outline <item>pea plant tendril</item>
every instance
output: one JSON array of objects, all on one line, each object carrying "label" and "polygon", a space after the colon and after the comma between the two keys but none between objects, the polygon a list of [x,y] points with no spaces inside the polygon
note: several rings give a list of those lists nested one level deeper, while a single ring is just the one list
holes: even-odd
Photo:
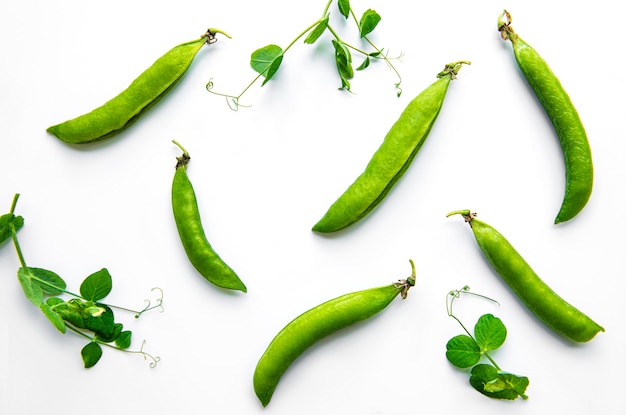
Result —
[{"label": "pea plant tendril", "polygon": [[[330,10],[333,0],[328,0],[321,17],[309,25],[292,40],[284,49],[277,45],[271,44],[255,50],[251,55],[250,65],[257,74],[243,89],[238,95],[233,95],[214,91],[214,83],[212,78],[206,83],[206,88],[210,93],[220,96],[225,97],[230,108],[237,111],[241,107],[249,107],[240,103],[241,98],[259,79],[264,78],[261,86],[265,85],[276,73],[280,67],[286,52],[297,42],[304,37],[304,43],[311,45],[316,43],[326,31],[330,33],[337,70],[341,83],[339,89],[351,92],[350,80],[354,77],[355,71],[361,71],[370,66],[372,60],[383,60],[386,64],[395,74],[397,78],[395,85],[397,97],[401,96],[402,90],[400,86],[402,81],[399,71],[393,65],[392,60],[401,60],[402,54],[395,57],[389,57],[389,52],[375,45],[368,36],[376,27],[382,18],[374,9],[367,9],[359,19],[350,4],[350,0],[337,0],[337,7],[340,14],[347,20],[352,18],[358,29],[360,38],[372,49],[368,51],[345,41],[330,23],[331,14]],[[355,68],[352,60],[354,52],[364,57],[360,65]]]},{"label": "pea plant tendril", "polygon": [[[125,331],[122,323],[116,323],[113,308],[132,313],[138,318],[146,312],[157,309],[163,311],[163,291],[158,287],[151,289],[158,294],[155,302],[146,299],[144,309],[136,310],[100,302],[112,291],[112,278],[108,270],[104,268],[91,274],[84,279],[79,288],[79,293],[75,293],[67,289],[67,284],[59,275],[50,270],[28,266],[18,239],[17,233],[24,223],[23,217],[14,215],[19,194],[15,194],[10,212],[0,216],[0,248],[8,238],[12,240],[21,266],[17,272],[17,277],[27,299],[35,305],[62,334],[69,330],[88,340],[87,344],[81,351],[84,367],[89,368],[98,363],[103,353],[102,346],[133,354],[139,354],[150,361],[150,367],[154,368],[161,358],[144,351],[145,339],[139,350],[130,350],[132,333],[129,329]],[[62,295],[70,296],[69,300],[62,297]]]},{"label": "pea plant tendril", "polygon": [[[475,326],[473,335],[453,312],[453,303],[463,295],[472,295],[485,299],[499,305],[497,301],[483,295],[472,292],[467,285],[462,288],[448,292],[446,299],[446,307],[448,315],[457,321],[461,326],[466,334],[458,335],[449,340],[446,345],[446,357],[451,364],[462,369],[471,369],[469,383],[476,390],[486,396],[498,399],[514,400],[520,397],[524,400],[528,398],[525,394],[529,381],[527,377],[522,377],[502,371],[502,370],[488,352],[497,350],[504,343],[507,333],[507,329],[502,321],[491,314],[484,314],[478,320]],[[483,356],[492,364],[479,363]]]}]

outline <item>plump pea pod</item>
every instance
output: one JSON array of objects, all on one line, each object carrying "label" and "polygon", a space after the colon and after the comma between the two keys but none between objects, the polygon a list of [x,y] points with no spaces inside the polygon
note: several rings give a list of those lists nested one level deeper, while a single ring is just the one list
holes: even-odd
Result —
[{"label": "plump pea pod", "polygon": [[201,221],[195,193],[186,171],[186,167],[190,159],[188,152],[179,144],[174,141],[183,151],[183,155],[177,158],[176,170],[172,185],[172,203],[174,218],[183,247],[191,263],[200,274],[210,282],[220,287],[246,292],[247,288],[237,275],[218,255],[207,240]]},{"label": "plump pea pod", "polygon": [[412,275],[406,279],[390,285],[360,291],[344,295],[326,302],[307,311],[293,320],[275,336],[258,362],[253,377],[253,384],[255,392],[263,406],[268,405],[281,377],[293,362],[306,350],[318,341],[327,336],[360,321],[364,320],[380,312],[387,307],[399,293],[403,299],[407,296],[408,289],[415,284],[415,266],[411,260]]},{"label": "plump pea pod", "polygon": [[181,44],[171,49],[157,60],[118,95],[90,112],[59,124],[49,127],[47,131],[66,143],[80,144],[98,141],[111,137],[123,131],[168,93],[184,75],[195,57],[204,44],[213,44],[216,40],[215,33],[225,33],[217,29],[208,29],[206,33],[197,40]]},{"label": "plump pea pod", "polygon": [[466,210],[449,212],[448,216],[459,214],[469,223],[479,247],[493,268],[527,308],[541,321],[548,327],[561,336],[575,342],[587,342],[596,336],[603,328],[586,315],[560,297],[544,282],[539,277],[530,266],[507,240],[507,239],[491,226],[475,218],[476,214]]},{"label": "plump pea pod", "polygon": [[470,64],[466,61],[460,61],[446,65],[445,69],[437,75],[438,79],[411,101],[391,128],[363,172],[343,194],[333,203],[325,214],[312,228],[314,232],[325,233],[336,232],[349,226],[365,217],[380,203],[408,168],[426,139],[440,112],[451,80],[455,78],[463,64]]},{"label": "plump pea pod", "polygon": [[591,195],[593,184],[593,165],[590,147],[584,127],[577,112],[568,95],[555,75],[536,50],[529,45],[516,34],[511,26],[511,15],[505,10],[497,23],[503,39],[511,41],[518,66],[527,81],[536,94],[552,123],[558,136],[564,156],[566,175],[565,192],[561,207],[555,219],[555,223],[565,222],[575,217],[586,205]]}]

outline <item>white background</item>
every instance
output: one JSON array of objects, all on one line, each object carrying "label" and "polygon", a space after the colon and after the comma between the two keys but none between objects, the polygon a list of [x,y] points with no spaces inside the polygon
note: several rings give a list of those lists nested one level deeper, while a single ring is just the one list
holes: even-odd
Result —
[{"label": "white background", "polygon": [[[395,97],[394,74],[380,61],[352,79],[353,94],[339,90],[328,34],[314,47],[299,42],[288,51],[277,77],[262,88],[256,83],[241,102],[252,107],[231,112],[223,98],[208,94],[204,85],[213,77],[216,92],[238,93],[255,75],[248,64],[251,51],[273,42],[283,47],[321,15],[325,2],[100,1],[2,1],[0,88],[0,204],[8,211],[14,193],[21,193],[17,211],[27,222],[19,234],[27,264],[57,271],[74,291],[86,275],[107,266],[115,281],[107,302],[141,309],[154,286],[164,289],[164,312],[151,312],[137,320],[118,311],[117,318],[134,332],[133,350],[146,340],[145,350],[162,358],[154,370],[141,357],[106,349],[98,366],[85,371],[79,353],[85,341],[70,333],[62,336],[24,296],[15,276],[19,264],[11,243],[3,244],[0,255],[0,413],[10,415],[88,410],[101,413],[314,414],[448,414],[463,410],[485,414],[624,413],[624,267],[625,145],[623,123],[626,114],[623,39],[614,1],[448,1],[442,2],[352,1],[357,15],[372,7],[384,17],[371,39],[393,56],[401,53],[402,97]],[[356,226],[328,238],[309,230],[361,171],[407,103],[432,82],[445,63],[471,59],[451,85],[440,117],[410,169],[372,214]],[[516,67],[510,44],[501,40],[495,26],[503,8],[511,10],[515,30],[544,56],[568,91],[586,127],[593,153],[596,174],[593,195],[585,210],[568,224],[553,225],[564,191],[564,169],[560,147],[547,117]],[[398,298],[378,316],[324,340],[305,353],[284,375],[268,407],[261,408],[250,381],[257,361],[274,335],[299,313],[338,295],[387,284],[409,275],[409,257],[417,263],[417,284],[404,302]],[[105,142],[78,147],[64,144],[44,131],[49,126],[89,111],[121,91],[159,56],[177,44],[197,38],[208,27],[220,27],[234,36],[202,50],[176,89],[125,133]],[[469,208],[504,234],[548,285],[607,329],[588,344],[573,345],[552,334],[529,314],[487,265],[462,217],[445,218],[447,211]],[[508,340],[492,356],[504,370],[529,377],[528,401],[489,400],[469,386],[467,374],[448,364],[444,344],[462,328],[446,314],[445,293],[465,285],[500,302],[500,306],[470,298],[456,303],[456,315],[471,328],[480,314],[493,312],[508,328]],[[225,292],[204,281],[190,266],[181,247],[171,213],[170,190],[178,150],[170,141],[177,138],[193,156],[188,172],[195,187],[208,239],[248,286],[248,294]],[[353,23],[343,24],[333,3],[333,23],[345,40],[359,44]]]}]

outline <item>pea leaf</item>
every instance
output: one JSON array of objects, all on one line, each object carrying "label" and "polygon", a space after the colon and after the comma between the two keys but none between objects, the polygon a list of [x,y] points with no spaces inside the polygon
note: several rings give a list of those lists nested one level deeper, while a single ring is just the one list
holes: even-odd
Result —
[{"label": "pea leaf", "polygon": [[80,293],[83,298],[89,301],[96,301],[100,300],[108,295],[112,288],[112,280],[111,276],[106,268],[104,268],[88,276],[82,283],[80,287]]},{"label": "pea leaf", "polygon": [[342,85],[340,89],[344,89],[350,90],[350,84],[349,79],[352,79],[354,75],[354,71],[352,65],[352,57],[350,51],[346,45],[333,39],[332,43],[335,49],[335,58],[338,71],[340,77],[342,82]]},{"label": "pea leaf", "polygon": [[40,304],[40,308],[43,313],[53,324],[61,333],[66,333],[66,326],[64,321],[61,316],[52,309],[48,302]]},{"label": "pea leaf", "polygon": [[480,317],[474,328],[475,339],[482,351],[488,351],[497,349],[504,343],[507,333],[506,327],[499,318],[495,317],[491,314],[485,314]]},{"label": "pea leaf", "polygon": [[283,50],[279,46],[271,44],[254,51],[251,56],[251,67],[258,73],[266,77],[262,85],[268,82],[273,76],[281,65],[283,58]]},{"label": "pea leaf", "polygon": [[19,268],[17,274],[18,280],[26,296],[35,306],[39,307],[43,302],[43,291],[41,287],[33,278],[34,277],[31,272],[29,268]]},{"label": "pea leaf", "polygon": [[448,341],[446,345],[446,356],[450,363],[459,368],[468,368],[478,363],[482,355],[479,347],[473,339],[466,335],[457,335]]},{"label": "pea leaf", "polygon": [[375,11],[371,9],[367,9],[363,14],[359,23],[359,29],[361,38],[365,37],[368,34],[372,32],[381,20],[381,16]]},{"label": "pea leaf", "polygon": [[362,70],[366,68],[370,65],[370,57],[368,56],[366,56],[365,60],[355,69],[358,71]]},{"label": "pea leaf", "polygon": [[350,4],[349,0],[338,0],[338,8],[341,14],[347,19],[348,19],[350,12]]},{"label": "pea leaf", "polygon": [[470,383],[476,390],[483,394],[492,398],[501,399],[513,400],[519,397],[527,399],[525,392],[529,384],[528,377],[521,377],[511,374],[498,372],[496,368],[487,364],[481,364],[474,367],[471,372]]},{"label": "pea leaf", "polygon": [[90,342],[81,350],[81,354],[84,364],[84,368],[90,368],[94,366],[100,359],[102,355],[102,348],[98,343],[94,342]]},{"label": "pea leaf", "polygon": [[316,42],[318,39],[324,32],[327,29],[329,20],[329,16],[326,16],[326,18],[316,25],[316,27],[310,32],[306,38],[305,37],[304,43],[308,44],[312,44]]},{"label": "pea leaf", "polygon": [[66,283],[60,276],[53,272],[45,269],[39,268],[29,267],[32,279],[39,284],[43,292],[50,295],[59,295],[64,291],[66,287]]},{"label": "pea leaf", "polygon": [[24,222],[23,218],[20,216],[16,216],[12,213],[8,213],[0,216],[0,243],[1,243],[10,238],[12,234],[11,223],[15,227],[16,231],[20,229],[23,226]]},{"label": "pea leaf", "polygon": [[115,341],[116,346],[122,349],[127,349],[131,344],[131,340],[132,332],[130,331],[122,331]]}]

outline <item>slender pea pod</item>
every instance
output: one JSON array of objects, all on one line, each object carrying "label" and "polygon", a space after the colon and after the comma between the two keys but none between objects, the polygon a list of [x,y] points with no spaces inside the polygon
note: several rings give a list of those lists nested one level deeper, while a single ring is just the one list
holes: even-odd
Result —
[{"label": "slender pea pod", "polygon": [[366,216],[381,202],[408,168],[426,139],[440,112],[451,80],[455,78],[463,64],[471,64],[465,60],[446,65],[445,69],[437,75],[438,79],[411,101],[391,128],[363,172],[331,206],[325,214],[314,226],[311,230],[321,233],[329,233],[338,231],[352,225]]},{"label": "slender pea pod", "polygon": [[368,289],[344,295],[321,304],[307,311],[294,319],[275,336],[258,362],[253,377],[253,384],[255,392],[263,406],[268,405],[281,377],[293,362],[306,350],[318,341],[327,336],[349,326],[366,319],[382,311],[400,294],[402,298],[406,298],[409,288],[415,284],[415,266],[411,260],[412,275],[405,280],[401,280],[393,284],[376,288]]},{"label": "slender pea pod", "polygon": [[193,60],[204,44],[211,44],[216,42],[216,33],[227,34],[217,29],[210,29],[198,39],[176,46],[164,54],[139,76],[122,92],[101,106],[90,112],[56,125],[49,127],[47,131],[66,143],[79,144],[88,143],[106,139],[120,133],[131,125],[143,114],[153,106],[171,90],[185,74]]},{"label": "slender pea pod", "polygon": [[491,226],[475,218],[476,214],[466,210],[449,212],[448,216],[459,214],[469,223],[479,247],[489,263],[525,306],[541,321],[552,330],[563,337],[575,342],[587,342],[604,329],[585,314],[567,302],[557,294],[541,279],[524,259],[507,240],[507,239]]},{"label": "slender pea pod", "polygon": [[186,171],[186,167],[190,159],[188,152],[178,143],[173,141],[183,151],[183,155],[177,158],[176,170],[172,185],[172,203],[174,218],[183,247],[191,263],[200,274],[210,282],[220,287],[247,292],[247,288],[234,271],[225,263],[208,242],[202,225],[194,190]]},{"label": "slender pea pod", "polygon": [[518,66],[528,83],[534,91],[551,121],[558,136],[564,157],[566,176],[564,196],[561,207],[555,219],[555,223],[565,222],[573,218],[585,207],[592,193],[593,181],[593,166],[590,145],[583,125],[578,114],[567,93],[562,86],[559,80],[538,52],[529,45],[516,34],[511,26],[511,15],[505,10],[498,20],[498,27],[503,39],[511,41]]}]

